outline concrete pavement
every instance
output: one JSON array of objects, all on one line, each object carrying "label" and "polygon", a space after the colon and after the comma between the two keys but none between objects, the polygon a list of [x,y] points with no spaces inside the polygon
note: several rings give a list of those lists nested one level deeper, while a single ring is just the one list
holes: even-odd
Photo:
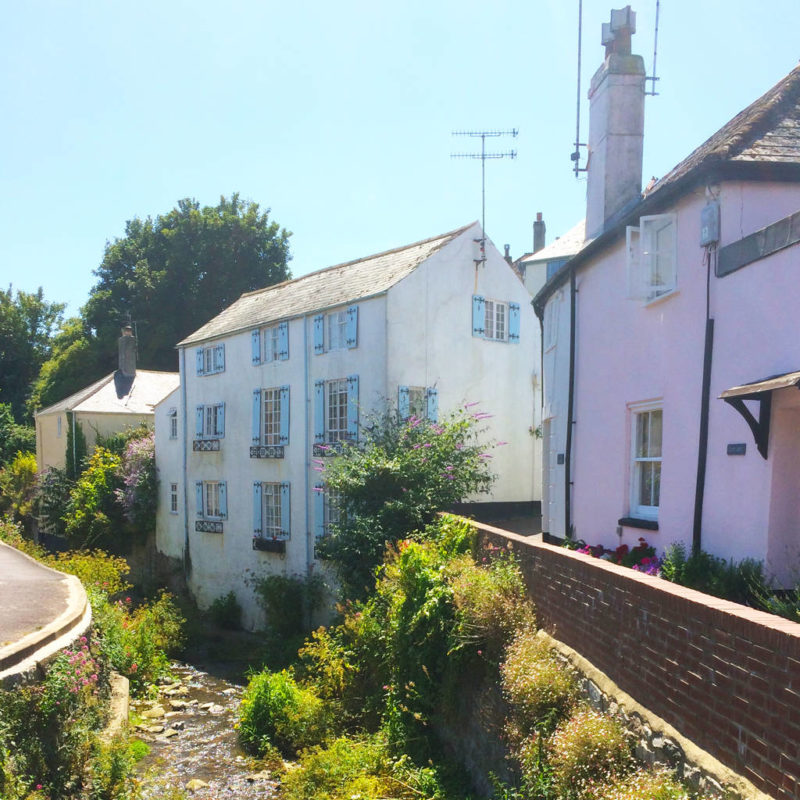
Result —
[{"label": "concrete pavement", "polygon": [[40,667],[64,647],[70,644],[87,630],[91,621],[91,610],[83,587],[78,579],[53,570],[7,545],[0,543],[0,682],[7,684],[36,675]]}]

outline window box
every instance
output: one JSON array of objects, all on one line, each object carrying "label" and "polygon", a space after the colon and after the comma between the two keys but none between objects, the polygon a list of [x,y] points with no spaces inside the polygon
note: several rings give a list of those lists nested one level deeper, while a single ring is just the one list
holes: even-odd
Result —
[{"label": "window box", "polygon": [[249,453],[250,458],[263,459],[284,459],[284,446],[260,445],[255,445],[250,447]]},{"label": "window box", "polygon": [[197,520],[195,524],[195,532],[216,533],[223,534],[223,523],[218,521],[204,520]]},{"label": "window box", "polygon": [[254,536],[252,542],[252,548],[259,551],[285,554],[286,550],[286,541],[269,539],[257,536]]}]

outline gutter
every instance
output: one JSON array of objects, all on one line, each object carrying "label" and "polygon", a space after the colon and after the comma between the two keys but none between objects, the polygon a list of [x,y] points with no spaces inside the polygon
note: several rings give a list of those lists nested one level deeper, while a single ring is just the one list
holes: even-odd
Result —
[{"label": "gutter", "polygon": [[576,269],[574,265],[569,269],[570,287],[570,324],[568,392],[566,440],[564,461],[565,469],[565,523],[564,534],[566,539],[572,539],[572,516],[571,511],[572,469],[573,425],[575,386],[576,317]]},{"label": "gutter", "polygon": [[311,421],[310,380],[309,373],[310,367],[308,341],[308,325],[309,315],[302,317],[303,327],[304,379],[305,412],[303,416],[304,432],[304,452],[305,456],[304,463],[304,488],[305,522],[306,531],[305,536],[305,554],[306,568],[308,572],[312,569],[310,539],[313,534],[313,529],[310,523],[310,511],[309,492],[310,488],[309,475],[311,468],[309,425]]}]

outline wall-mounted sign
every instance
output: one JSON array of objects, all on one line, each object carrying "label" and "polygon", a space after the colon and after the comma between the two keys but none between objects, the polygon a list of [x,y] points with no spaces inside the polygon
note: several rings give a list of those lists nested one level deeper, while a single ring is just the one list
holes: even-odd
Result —
[{"label": "wall-mounted sign", "polygon": [[558,453],[557,456],[557,465],[563,465],[565,462],[565,455],[562,453]]},{"label": "wall-mounted sign", "polygon": [[746,443],[729,443],[727,446],[727,455],[732,456],[742,456],[746,454]]}]

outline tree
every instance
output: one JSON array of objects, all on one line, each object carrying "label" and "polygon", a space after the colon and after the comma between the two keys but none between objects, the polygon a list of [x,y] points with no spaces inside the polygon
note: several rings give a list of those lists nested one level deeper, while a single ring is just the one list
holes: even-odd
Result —
[{"label": "tree", "polygon": [[53,334],[61,322],[64,304],[45,302],[41,286],[36,293],[15,292],[10,287],[5,291],[0,290],[0,400],[11,405],[15,419],[21,422],[25,418],[27,400],[32,384],[42,365],[49,356]]},{"label": "tree", "polygon": [[141,365],[155,369],[176,370],[175,344],[228,306],[243,293],[283,281],[291,276],[287,268],[289,233],[268,217],[256,203],[242,201],[236,193],[229,199],[222,197],[216,207],[201,207],[195,200],[183,199],[168,214],[144,220],[136,218],[127,223],[125,237],[107,245],[103,260],[96,273],[99,279],[83,311],[84,319],[99,341],[102,360],[113,369],[120,325],[128,313],[137,324],[139,335],[138,351]]},{"label": "tree", "polygon": [[437,514],[473,493],[489,491],[493,479],[488,466],[489,455],[479,442],[478,421],[487,415],[460,411],[439,424],[413,416],[404,420],[391,410],[364,429],[363,445],[349,447],[328,466],[318,460],[318,468],[324,472],[324,489],[338,498],[339,523],[332,526],[332,534],[320,540],[317,549],[322,556],[332,561],[338,573],[345,597],[358,598],[373,588],[375,568],[381,563],[386,547],[422,530],[432,522]]},{"label": "tree", "polygon": [[4,466],[13,459],[18,451],[26,452],[35,450],[36,443],[34,427],[22,425],[15,422],[11,403],[0,403],[0,467]]}]

